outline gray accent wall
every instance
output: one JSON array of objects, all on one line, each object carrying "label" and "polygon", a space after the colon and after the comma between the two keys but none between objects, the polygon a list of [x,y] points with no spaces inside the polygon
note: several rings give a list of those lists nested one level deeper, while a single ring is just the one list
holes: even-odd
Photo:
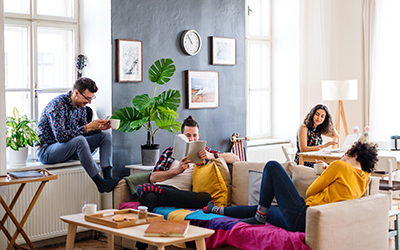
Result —
[{"label": "gray accent wall", "polygon": [[[161,58],[173,58],[177,69],[171,81],[165,85],[158,87],[157,94],[170,88],[181,90],[181,105],[177,112],[181,115],[178,119],[181,123],[189,114],[200,123],[200,138],[207,141],[207,146],[217,150],[228,151],[230,146],[229,138],[235,131],[245,136],[246,132],[245,43],[245,1],[241,0],[111,0],[112,53],[113,67],[112,92],[112,111],[114,112],[122,107],[130,106],[134,95],[147,93],[152,96],[155,85],[148,80],[148,69],[157,60]],[[211,109],[187,109],[187,101],[185,75],[185,70],[206,70],[219,72],[220,94],[220,107]],[[143,40],[143,82],[135,83],[117,83],[117,54],[116,43],[117,39]],[[114,175],[129,174],[129,170],[125,169],[125,165],[141,163],[140,145],[146,143],[146,131],[143,127],[140,131],[128,133],[113,130],[114,168]],[[211,65],[211,36],[236,38],[237,46],[237,64],[233,66],[219,66]],[[202,47],[200,52],[194,56],[187,55],[181,50],[180,41],[181,34],[187,29],[194,29],[200,34],[202,41]],[[166,130],[159,130],[155,136],[155,141],[161,145],[161,152],[166,148],[173,145],[174,135]]]}]

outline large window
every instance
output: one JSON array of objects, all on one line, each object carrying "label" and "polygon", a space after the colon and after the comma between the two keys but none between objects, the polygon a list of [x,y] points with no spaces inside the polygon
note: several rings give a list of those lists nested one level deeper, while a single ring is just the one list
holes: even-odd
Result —
[{"label": "large window", "polygon": [[371,98],[370,111],[371,139],[374,141],[389,141],[391,135],[400,135],[400,130],[399,126],[400,122],[400,117],[398,111],[400,84],[400,80],[398,72],[400,65],[398,58],[400,57],[400,34],[394,31],[400,22],[400,17],[398,11],[400,8],[400,1],[396,0],[380,0],[375,2],[376,13],[375,26],[375,30],[371,71],[371,89],[370,94]]},{"label": "large window", "polygon": [[246,68],[247,76],[247,135],[253,138],[262,138],[271,137],[271,78],[270,74],[271,70],[271,28],[270,19],[271,15],[270,8],[270,0],[246,0],[246,38],[247,70]]},{"label": "large window", "polygon": [[38,121],[43,108],[52,98],[61,93],[65,93],[71,89],[75,77],[74,70],[74,64],[77,47],[78,13],[77,0],[4,0],[4,7],[5,23],[4,30],[5,64],[6,113],[6,115],[11,115],[14,107],[18,108],[21,114],[25,114],[29,117]]}]

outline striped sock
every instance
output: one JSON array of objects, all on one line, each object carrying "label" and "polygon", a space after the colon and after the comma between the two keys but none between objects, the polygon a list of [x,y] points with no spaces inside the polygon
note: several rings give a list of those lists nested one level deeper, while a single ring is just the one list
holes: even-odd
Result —
[{"label": "striped sock", "polygon": [[207,205],[207,206],[204,207],[203,210],[204,213],[211,213],[223,215],[224,213],[224,207],[221,207],[215,206],[213,201],[209,201]]},{"label": "striped sock", "polygon": [[156,193],[161,194],[162,190],[163,189],[159,186],[155,184],[149,183],[144,183],[146,184],[138,185],[136,189],[136,194],[137,192],[138,197],[140,197],[144,194],[149,193],[147,192],[152,192]]}]

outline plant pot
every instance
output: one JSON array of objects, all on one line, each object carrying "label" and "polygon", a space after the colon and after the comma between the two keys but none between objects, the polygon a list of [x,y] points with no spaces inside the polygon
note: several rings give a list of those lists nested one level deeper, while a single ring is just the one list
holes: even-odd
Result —
[{"label": "plant pot", "polygon": [[150,145],[144,144],[146,145],[141,145],[141,149],[142,165],[147,166],[155,166],[158,160],[160,151],[160,145],[158,144]]},{"label": "plant pot", "polygon": [[26,164],[27,159],[28,155],[28,147],[20,147],[17,152],[9,147],[7,149],[7,158],[10,165],[17,166],[25,166]]}]

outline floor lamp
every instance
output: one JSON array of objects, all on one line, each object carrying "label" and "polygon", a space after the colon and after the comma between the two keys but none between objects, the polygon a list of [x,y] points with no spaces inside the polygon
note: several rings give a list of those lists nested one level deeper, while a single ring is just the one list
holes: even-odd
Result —
[{"label": "floor lamp", "polygon": [[340,117],[342,119],[346,137],[349,134],[343,104],[343,100],[358,100],[358,91],[357,80],[322,80],[322,100],[327,101],[338,101],[338,106],[336,111],[335,124],[335,128],[340,135]]}]

